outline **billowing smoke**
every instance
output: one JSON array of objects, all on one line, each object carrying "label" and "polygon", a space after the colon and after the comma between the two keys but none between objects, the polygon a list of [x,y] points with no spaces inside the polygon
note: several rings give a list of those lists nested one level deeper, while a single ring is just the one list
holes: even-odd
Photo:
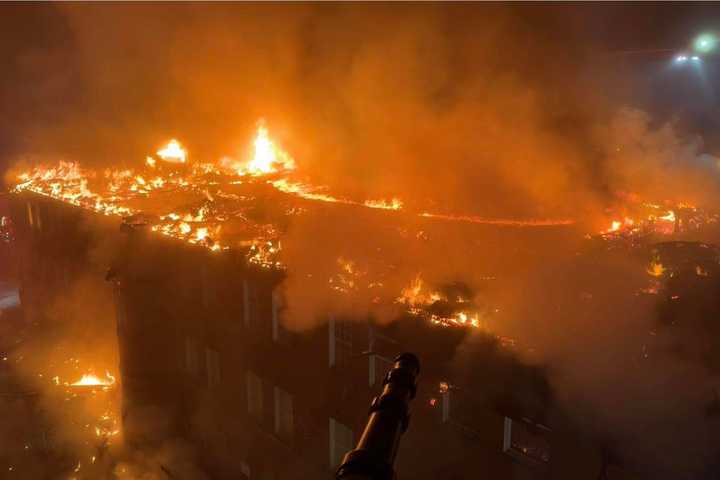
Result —
[{"label": "billowing smoke", "polygon": [[617,190],[634,192],[654,183],[653,193],[707,191],[708,183],[702,152],[700,141],[685,141],[668,126],[655,127],[644,113],[621,110],[611,97],[617,78],[599,74],[609,61],[598,55],[572,10],[558,7],[499,7],[491,5],[352,5],[181,5],[170,9],[155,5],[49,6],[41,16],[22,6],[10,11],[8,30],[31,20],[50,27],[28,46],[13,45],[14,73],[4,77],[7,105],[18,114],[3,130],[8,140],[4,159],[31,154],[78,160],[90,165],[134,165],[173,135],[188,144],[191,157],[208,161],[244,152],[258,118],[264,118],[277,138],[316,182],[371,198],[399,197],[417,205],[495,216],[585,218],[601,209]]},{"label": "billowing smoke", "polygon": [[[30,156],[77,159],[91,166],[134,165],[170,137],[181,138],[194,158],[210,161],[245,150],[259,118],[264,118],[277,142],[295,157],[300,169],[316,182],[360,198],[400,198],[415,209],[517,219],[568,218],[576,220],[576,227],[512,229],[445,223],[375,212],[331,211],[293,217],[282,240],[289,275],[283,286],[288,302],[285,318],[289,327],[301,331],[326,321],[321,313],[331,309],[355,318],[395,319],[397,312],[382,306],[420,273],[431,286],[463,281],[480,297],[491,297],[504,307],[496,327],[535,347],[523,360],[547,367],[557,400],[581,423],[618,442],[640,464],[650,458],[668,459],[661,471],[701,471],[711,450],[679,451],[674,435],[693,446],[692,434],[709,430],[702,410],[714,377],[704,365],[676,357],[674,340],[657,331],[655,304],[638,306],[634,295],[646,280],[643,261],[604,257],[596,263],[577,259],[584,233],[606,226],[604,211],[634,194],[645,200],[707,204],[718,200],[717,159],[704,151],[702,139],[687,134],[682,122],[652,116],[633,105],[614,102],[615,79],[600,73],[614,60],[599,57],[571,12],[561,7],[473,5],[180,5],[52,5],[38,15],[21,6],[10,10],[6,31],[16,32],[30,17],[41,27],[35,41],[13,45],[13,70],[3,77],[3,100],[16,116],[2,118],[3,161]],[[654,363],[635,358],[653,331],[670,347],[653,350]]]},{"label": "billowing smoke", "polygon": [[[587,204],[594,195],[595,170],[585,140],[600,103],[587,85],[577,85],[568,72],[582,70],[585,60],[580,46],[571,47],[552,32],[563,25],[562,17],[538,8],[527,14],[491,6],[254,6],[145,6],[61,7],[48,9],[42,21],[51,25],[43,40],[15,51],[15,75],[8,79],[8,103],[22,118],[6,129],[15,154],[47,154],[98,165],[133,164],[172,135],[183,139],[190,147],[191,156],[211,161],[244,149],[258,118],[264,117],[284,145],[317,181],[355,192],[429,200],[449,209],[461,208],[486,214],[559,216]],[[19,7],[16,17],[27,18],[28,11]]]},{"label": "billowing smoke", "polygon": [[623,108],[606,124],[597,127],[596,133],[598,144],[604,147],[603,156],[608,185],[616,191],[636,194],[642,198],[667,200],[711,207],[717,203],[720,179],[718,175],[719,159],[705,151],[702,136],[685,134],[671,122],[654,122],[648,114],[637,109]]}]

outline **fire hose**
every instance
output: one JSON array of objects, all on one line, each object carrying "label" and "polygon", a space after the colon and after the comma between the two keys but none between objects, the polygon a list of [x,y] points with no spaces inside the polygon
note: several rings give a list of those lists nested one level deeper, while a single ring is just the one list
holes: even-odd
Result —
[{"label": "fire hose", "polygon": [[391,480],[395,478],[394,464],[402,434],[406,431],[409,423],[409,407],[416,394],[417,382],[420,366],[418,358],[409,352],[396,357],[393,367],[384,378],[382,394],[372,400],[368,421],[355,449],[346,454],[336,474],[336,480]]}]

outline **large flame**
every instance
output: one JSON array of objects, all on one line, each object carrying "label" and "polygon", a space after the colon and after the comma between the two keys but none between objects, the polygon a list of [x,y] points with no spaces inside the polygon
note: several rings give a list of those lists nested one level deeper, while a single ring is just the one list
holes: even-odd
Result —
[{"label": "large flame", "polygon": [[248,164],[247,168],[249,173],[254,174],[266,174],[272,172],[276,161],[276,155],[274,146],[269,138],[267,128],[260,126],[254,142],[254,157]]},{"label": "large flame", "polygon": [[166,146],[156,152],[159,157],[163,160],[167,162],[174,163],[186,163],[187,154],[185,150],[177,140],[172,139]]},{"label": "large flame", "polygon": [[260,176],[278,172],[288,172],[295,169],[295,162],[287,153],[272,142],[267,129],[264,125],[259,125],[253,144],[253,154],[249,161],[241,162],[227,156],[219,161],[220,166],[238,175]]},{"label": "large flame", "polygon": [[[296,173],[294,160],[271,139],[268,129],[260,124],[252,142],[251,153],[245,161],[240,162],[225,158],[216,163],[188,163],[187,151],[175,138],[158,151],[156,158],[148,157],[135,169],[109,169],[98,171],[81,169],[77,163],[61,162],[55,167],[39,166],[19,175],[14,191],[27,190],[107,215],[129,217],[144,213],[133,200],[177,191],[199,195],[207,199],[201,209],[189,205],[182,211],[166,213],[154,218],[150,227],[153,231],[216,251],[226,250],[232,247],[221,237],[222,223],[233,218],[244,218],[241,209],[230,207],[218,209],[214,198],[219,196],[225,199],[240,198],[224,189],[223,185],[266,182],[280,192],[314,202],[338,203],[355,207],[383,210],[390,214],[401,210],[404,214],[434,220],[517,227],[542,227],[574,224],[573,219],[542,219],[490,218],[444,212],[430,212],[408,208],[400,198],[391,196],[385,199],[357,199],[337,194],[328,186],[315,184]],[[613,220],[610,228],[600,233],[606,237],[638,232],[649,226],[657,232],[670,234],[678,227],[675,223],[677,209],[683,209],[684,214],[695,207],[680,203],[672,210],[651,204],[646,204],[652,211],[640,219],[627,216],[620,220]],[[252,247],[247,257],[248,262],[264,266],[281,267],[279,244],[275,244],[277,234],[262,234],[243,244]],[[178,169],[158,168],[164,162],[187,164],[188,168]],[[157,197],[160,203],[167,197]]]}]

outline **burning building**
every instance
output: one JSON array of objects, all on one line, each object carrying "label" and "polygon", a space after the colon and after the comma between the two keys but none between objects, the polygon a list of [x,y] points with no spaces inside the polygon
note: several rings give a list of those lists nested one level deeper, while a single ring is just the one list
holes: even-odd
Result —
[{"label": "burning building", "polygon": [[[499,277],[513,274],[504,255],[511,255],[523,268],[537,261],[541,247],[544,263],[556,255],[548,245],[567,245],[567,237],[581,237],[569,220],[502,220],[414,211],[397,199],[390,201],[351,199],[293,178],[295,165],[290,156],[272,144],[262,127],[255,141],[255,157],[248,163],[193,164],[177,140],[147,159],[142,170],[89,172],[72,163],[21,173],[12,201],[23,302],[29,317],[40,321],[50,292],[63,291],[81,271],[102,289],[110,289],[118,355],[117,364],[83,376],[67,388],[122,391],[121,409],[115,401],[116,417],[101,413],[97,427],[100,446],[91,463],[103,455],[102,464],[121,478],[142,468],[155,475],[224,478],[314,478],[328,476],[357,438],[367,405],[395,354],[408,350],[417,352],[424,364],[418,405],[397,466],[404,475],[425,478],[476,470],[478,461],[492,476],[534,478],[625,478],[612,447],[573,423],[555,401],[543,369],[518,361],[517,352],[530,347],[502,334],[502,311],[490,295]],[[413,259],[435,254],[447,237],[436,234],[454,228],[469,232],[463,250],[495,244],[496,252],[470,285],[456,282],[434,285],[414,269],[401,268],[392,253],[393,244],[415,249]],[[350,214],[363,228],[316,240],[328,254],[324,261],[311,250],[312,270],[291,256],[293,236],[285,234],[291,218],[340,226]],[[160,451],[181,441],[183,454],[148,456],[139,467],[105,454],[104,445],[115,437],[136,452]],[[383,237],[382,246],[342,256],[331,242],[362,233]],[[309,314],[296,306],[298,292],[315,300],[309,321],[288,316]],[[99,251],[106,268],[101,271],[88,261],[88,250]],[[80,478],[94,478],[81,460],[74,472]],[[457,355],[469,346],[470,357],[457,369]]]},{"label": "burning building", "polygon": [[[329,474],[357,438],[368,404],[391,357],[413,350],[423,361],[419,399],[399,460],[400,473],[421,478],[475,477],[479,470],[498,478],[624,478],[641,472],[652,478],[695,478],[683,467],[714,456],[717,407],[716,319],[718,214],[705,208],[717,203],[717,160],[699,140],[679,133],[681,124],[656,122],[635,93],[610,105],[605,72],[619,72],[617,57],[591,54],[625,42],[585,43],[599,16],[594,7],[584,20],[575,8],[439,5],[353,7],[302,5],[269,7],[249,4],[146,6],[61,6],[40,10],[7,9],[8,109],[2,155],[18,167],[9,174],[11,211],[0,211],[0,260],[17,270],[20,292],[0,297],[3,329],[13,324],[12,334],[0,336],[8,397],[26,399],[16,406],[37,421],[27,451],[54,454],[46,476],[132,478],[318,478]],[[627,20],[629,37],[637,37],[637,17],[620,10],[608,24]],[[42,461],[11,462],[0,466],[16,473]],[[22,300],[22,314],[3,305]],[[252,133],[256,115],[269,116]]]}]

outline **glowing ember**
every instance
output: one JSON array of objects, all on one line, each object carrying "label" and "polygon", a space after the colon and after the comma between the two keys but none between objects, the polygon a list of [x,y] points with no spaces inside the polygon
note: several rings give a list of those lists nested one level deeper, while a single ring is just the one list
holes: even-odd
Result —
[{"label": "glowing ember", "polygon": [[[426,318],[433,324],[444,327],[459,327],[486,328],[485,322],[481,320],[481,314],[472,307],[468,299],[459,296],[450,299],[444,294],[427,288],[419,274],[413,280],[408,287],[402,289],[401,294],[395,301],[399,304],[405,305],[409,314]],[[450,308],[450,312],[443,308],[440,314],[435,308],[438,304]]]},{"label": "glowing ember", "polygon": [[198,228],[196,231],[195,237],[196,241],[202,241],[207,238],[208,234],[208,229],[203,227],[204,228]]},{"label": "glowing ember", "polygon": [[676,219],[674,211],[670,210],[666,215],[662,216],[659,217],[659,219],[671,222],[675,222]]},{"label": "glowing ember", "polygon": [[658,203],[645,202],[641,203],[632,195],[633,200],[623,207],[623,210],[629,210],[633,212],[632,216],[626,216],[621,220],[612,220],[611,227],[598,233],[607,239],[616,238],[634,239],[648,235],[672,235],[686,231],[699,229],[704,225],[720,222],[720,216],[700,209],[686,202],[674,202],[666,201]]},{"label": "glowing ember", "polygon": [[665,272],[665,268],[662,263],[657,260],[653,260],[650,264],[646,270],[649,275],[656,277],[662,276]]},{"label": "glowing ember", "polygon": [[185,151],[177,140],[173,139],[164,147],[156,152],[159,157],[163,160],[170,163],[185,163],[187,155]]},{"label": "glowing ember", "polygon": [[319,192],[325,188],[312,186],[298,182],[291,182],[285,179],[281,179],[270,182],[274,187],[282,192],[298,196],[305,199],[335,203],[343,203],[352,204],[352,201],[338,198]]},{"label": "glowing ember", "polygon": [[403,202],[396,198],[394,198],[389,201],[385,200],[369,200],[364,202],[364,205],[370,208],[384,209],[391,210],[400,210],[403,206]]},{"label": "glowing ember", "polygon": [[524,220],[518,219],[505,219],[487,218],[478,216],[466,215],[454,215],[423,212],[418,215],[422,217],[432,218],[441,220],[490,225],[498,225],[522,227],[551,226],[573,225],[576,221],[569,219],[528,219]]},{"label": "glowing ember", "polygon": [[278,257],[281,250],[280,244],[276,245],[270,241],[262,243],[256,243],[252,245],[247,254],[246,258],[249,263],[260,266],[264,268],[284,268]]},{"label": "glowing ember", "polygon": [[480,328],[480,320],[477,314],[469,314],[465,312],[458,312],[450,316],[430,315],[430,321],[434,324],[444,326],[469,326],[475,328]]},{"label": "glowing ember", "polygon": [[630,228],[635,224],[634,220],[630,218],[626,217],[621,221],[613,220],[609,229],[602,233],[611,233],[620,231],[621,229]]}]

